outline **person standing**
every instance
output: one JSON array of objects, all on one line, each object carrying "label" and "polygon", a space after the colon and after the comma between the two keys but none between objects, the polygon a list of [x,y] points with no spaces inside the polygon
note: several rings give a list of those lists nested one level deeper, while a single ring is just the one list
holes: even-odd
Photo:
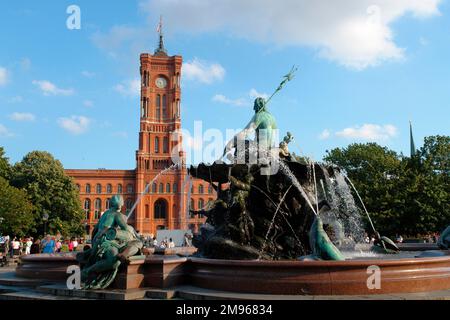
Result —
[{"label": "person standing", "polygon": [[172,238],[169,239],[168,248],[175,248],[175,244]]},{"label": "person standing", "polygon": [[33,243],[32,241],[32,237],[31,239],[30,237],[26,239],[25,248],[25,255],[29,255],[31,252],[31,247]]},{"label": "person standing", "polygon": [[47,254],[51,254],[55,253],[55,248],[56,244],[55,242],[50,235],[47,235],[45,239],[42,241],[42,245],[43,249],[42,252]]}]

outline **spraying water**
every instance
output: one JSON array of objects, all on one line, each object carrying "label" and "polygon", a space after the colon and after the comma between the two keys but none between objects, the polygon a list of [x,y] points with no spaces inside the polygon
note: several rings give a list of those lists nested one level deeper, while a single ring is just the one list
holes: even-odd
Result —
[{"label": "spraying water", "polygon": [[177,167],[178,165],[178,163],[176,163],[159,172],[151,181],[147,184],[142,193],[140,193],[132,208],[127,216],[127,221],[129,218],[133,213],[144,194],[148,193],[148,191],[151,185],[163,174]]},{"label": "spraying water", "polygon": [[367,216],[370,224],[375,234],[377,234],[377,232],[372,221],[364,203],[359,193],[354,185],[350,179],[345,175],[344,176],[348,182],[349,182],[356,194],[360,201]]}]

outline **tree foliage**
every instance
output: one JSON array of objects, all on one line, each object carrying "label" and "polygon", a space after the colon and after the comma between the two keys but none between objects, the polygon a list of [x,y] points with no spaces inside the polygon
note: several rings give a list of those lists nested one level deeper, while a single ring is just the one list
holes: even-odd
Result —
[{"label": "tree foliage", "polygon": [[449,172],[450,136],[433,136],[425,138],[424,146],[411,158],[400,155],[393,151],[374,143],[360,144],[352,144],[346,148],[329,150],[324,160],[334,164],[344,169],[359,191],[377,229],[387,235],[394,235],[398,233],[414,236],[420,234],[443,230],[450,222],[450,189]]},{"label": "tree foliage", "polygon": [[83,217],[82,209],[79,200],[78,192],[71,178],[65,174],[62,164],[57,160],[48,152],[34,151],[26,155],[23,160],[15,164],[13,168],[12,185],[25,190],[29,198],[34,205],[34,219],[37,227],[35,231],[39,234],[43,233],[44,226],[43,215],[48,214],[47,230],[53,233],[60,232],[64,235],[79,234],[83,233],[82,221]]},{"label": "tree foliage", "polygon": [[9,185],[8,181],[2,177],[0,177],[0,218],[1,222],[0,227],[0,234],[9,234],[19,236],[25,236],[34,225],[33,212],[33,206],[29,201],[27,195],[24,191],[20,190]]},{"label": "tree foliage", "polygon": [[0,147],[0,177],[2,177],[5,179],[9,179],[11,174],[11,166],[9,162],[9,159],[5,157],[5,152],[3,147]]}]

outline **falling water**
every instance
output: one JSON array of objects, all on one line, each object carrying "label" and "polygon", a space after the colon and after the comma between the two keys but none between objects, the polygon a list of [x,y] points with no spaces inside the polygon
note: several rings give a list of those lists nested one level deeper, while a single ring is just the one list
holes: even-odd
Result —
[{"label": "falling water", "polygon": [[368,211],[359,193],[354,185],[350,179],[345,175],[344,176],[346,179],[350,184],[354,190],[362,205],[365,212],[367,216],[371,226],[375,234],[377,234],[377,232],[371,219]]},{"label": "falling water", "polygon": [[140,193],[138,197],[130,211],[128,215],[127,214],[127,219],[132,215],[137,206],[144,194],[148,193],[148,191],[151,185],[163,174],[177,167],[179,163],[175,163],[177,164],[174,164],[161,171],[147,184],[142,193]]},{"label": "falling water", "polygon": [[318,214],[311,203],[311,202],[298,180],[292,172],[287,166],[287,165],[278,159],[277,160],[280,168],[285,175],[290,179],[292,183],[299,191],[302,195],[309,206],[316,216]]},{"label": "falling water", "polygon": [[352,237],[357,242],[362,242],[364,238],[364,230],[362,218],[360,210],[356,205],[350,189],[343,176],[339,171],[335,171],[333,179],[329,177],[327,170],[323,170],[325,177],[326,185],[328,188],[328,194],[331,201],[332,213],[337,221],[338,221],[343,225],[345,234]]}]

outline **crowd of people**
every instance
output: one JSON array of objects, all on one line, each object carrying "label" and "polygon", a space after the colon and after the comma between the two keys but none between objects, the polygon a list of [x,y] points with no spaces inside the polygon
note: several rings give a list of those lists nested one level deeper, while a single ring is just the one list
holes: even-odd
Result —
[{"label": "crowd of people", "polygon": [[[174,241],[173,238],[169,238],[165,237],[164,239],[159,242],[158,241],[156,236],[152,234],[151,233],[148,237],[144,237],[143,240],[144,243],[144,247],[153,248],[159,248],[164,249],[169,248],[174,248],[177,246]],[[189,234],[187,232],[184,236],[183,244],[180,246],[185,247],[191,247],[192,245],[192,236]]]},{"label": "crowd of people", "polygon": [[[414,242],[433,243],[437,243],[439,239],[439,235],[440,236],[438,232],[433,232],[435,233],[431,233],[424,235],[422,235],[417,238],[411,239],[408,240]],[[366,232],[365,238],[365,242],[368,244],[372,244],[376,241],[375,236],[369,236]],[[405,241],[402,235],[398,234],[397,234],[394,239],[395,244],[396,243],[402,243]]]},{"label": "crowd of people", "polygon": [[84,239],[75,237],[69,238],[63,238],[59,233],[56,236],[48,235],[41,239],[41,238],[34,239],[33,237],[28,237],[22,238],[6,236],[0,236],[0,254],[6,257],[10,257],[33,254],[46,253],[65,253],[83,250]]}]

